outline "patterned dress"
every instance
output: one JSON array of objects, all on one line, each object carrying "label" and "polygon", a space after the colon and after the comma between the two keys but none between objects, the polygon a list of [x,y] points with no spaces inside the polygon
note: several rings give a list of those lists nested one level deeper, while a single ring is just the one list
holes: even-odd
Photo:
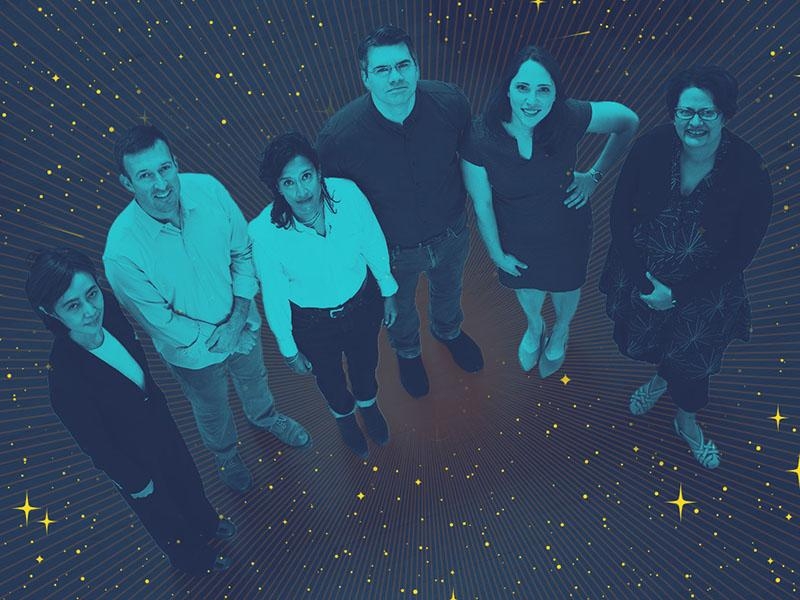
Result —
[{"label": "patterned dress", "polygon": [[[606,313],[614,322],[614,338],[621,352],[630,358],[660,365],[660,372],[664,377],[686,380],[702,379],[720,371],[724,350],[733,339],[748,340],[750,332],[750,306],[743,277],[741,273],[721,285],[669,310],[661,311],[650,309],[639,297],[640,292],[625,273],[619,254],[612,249],[609,253],[600,281],[600,290],[607,295]],[[634,243],[644,257],[647,270],[668,287],[708,267],[718,257],[704,240],[700,216],[721,161],[728,149],[728,142],[724,134],[713,169],[688,196],[681,195],[680,166],[681,145],[677,138],[673,146],[669,198],[664,210],[633,228]]]}]

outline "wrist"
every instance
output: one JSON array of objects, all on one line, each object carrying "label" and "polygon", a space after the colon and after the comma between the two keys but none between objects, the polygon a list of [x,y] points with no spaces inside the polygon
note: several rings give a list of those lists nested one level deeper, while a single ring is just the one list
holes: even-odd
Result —
[{"label": "wrist", "polygon": [[598,185],[602,179],[605,175],[604,172],[592,166],[588,172],[591,179]]}]

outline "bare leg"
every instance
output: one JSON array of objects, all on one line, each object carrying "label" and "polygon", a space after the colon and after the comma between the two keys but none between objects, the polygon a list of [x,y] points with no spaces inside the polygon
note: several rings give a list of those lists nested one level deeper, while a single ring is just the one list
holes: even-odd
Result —
[{"label": "bare leg", "polygon": [[544,324],[544,320],[540,314],[547,291],[532,289],[515,289],[517,298],[527,318],[527,329],[524,336],[525,340],[524,345],[527,350],[533,352],[538,348]]},{"label": "bare leg", "polygon": [[571,321],[576,311],[580,298],[580,289],[576,289],[568,292],[551,292],[551,296],[553,304],[555,310],[556,318],[550,340],[545,350],[545,356],[550,360],[557,359],[563,355]]}]

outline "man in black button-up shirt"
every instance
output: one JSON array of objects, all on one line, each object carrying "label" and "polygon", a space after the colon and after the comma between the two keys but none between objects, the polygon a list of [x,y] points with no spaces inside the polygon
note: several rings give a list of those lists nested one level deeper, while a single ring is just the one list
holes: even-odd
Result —
[{"label": "man in black button-up shirt", "polygon": [[368,198],[387,238],[394,275],[399,285],[397,322],[389,331],[390,340],[398,356],[401,381],[412,397],[428,393],[428,380],[421,357],[418,314],[415,303],[416,288],[420,273],[425,272],[429,281],[429,311],[432,335],[446,345],[461,368],[471,372],[480,370],[484,364],[480,349],[460,328],[463,317],[460,302],[463,272],[469,246],[469,234],[465,225],[465,192],[459,167],[459,150],[470,128],[470,110],[468,100],[454,85],[436,81],[419,81],[419,67],[410,37],[403,30],[385,25],[373,32],[359,44],[358,51],[362,80],[369,93],[351,102],[334,115],[319,134],[318,147],[326,176],[342,177],[354,180]]}]

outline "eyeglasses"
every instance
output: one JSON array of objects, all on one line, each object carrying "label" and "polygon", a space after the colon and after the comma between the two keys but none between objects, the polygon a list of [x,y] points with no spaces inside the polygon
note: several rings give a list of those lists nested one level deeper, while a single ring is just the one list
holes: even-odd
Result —
[{"label": "eyeglasses", "polygon": [[674,117],[680,120],[690,120],[697,114],[702,121],[714,121],[719,117],[721,113],[719,110],[711,108],[704,108],[697,110],[687,108],[679,107],[674,110]]},{"label": "eyeglasses", "polygon": [[378,78],[384,79],[388,79],[393,69],[397,71],[400,76],[405,76],[414,65],[413,60],[407,59],[402,61],[401,61],[394,65],[382,65],[368,71],[368,72]]}]

